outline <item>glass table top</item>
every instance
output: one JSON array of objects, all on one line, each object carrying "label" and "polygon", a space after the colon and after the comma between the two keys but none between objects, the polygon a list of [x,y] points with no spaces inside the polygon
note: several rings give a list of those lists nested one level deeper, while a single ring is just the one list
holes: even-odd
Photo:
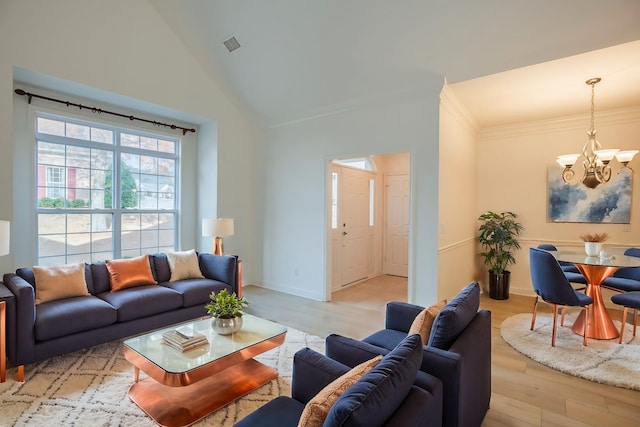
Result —
[{"label": "glass table top", "polygon": [[[218,335],[211,327],[211,317],[207,316],[160,329],[125,340],[123,345],[141,355],[168,373],[184,373],[202,366],[283,334],[288,330],[285,326],[251,315],[243,314],[243,327],[239,332],[229,335]],[[209,344],[182,352],[162,343],[163,333],[173,330],[177,330],[189,334],[196,332],[206,336]]]},{"label": "glass table top", "polygon": [[589,257],[582,251],[558,250],[560,251],[549,251],[558,261],[571,262],[571,263],[589,265],[615,267],[640,267],[640,258],[618,254],[612,254],[610,258],[604,258],[597,256],[593,257]]}]

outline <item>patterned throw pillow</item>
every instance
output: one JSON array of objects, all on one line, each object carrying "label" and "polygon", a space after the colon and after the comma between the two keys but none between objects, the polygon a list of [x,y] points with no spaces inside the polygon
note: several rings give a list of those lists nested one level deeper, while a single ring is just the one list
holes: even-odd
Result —
[{"label": "patterned throw pillow", "polygon": [[376,365],[382,358],[382,356],[378,356],[360,364],[350,370],[329,384],[324,388],[306,404],[299,420],[298,427],[321,427],[323,424],[332,406],[346,390],[355,384],[359,379]]},{"label": "patterned throw pillow", "polygon": [[199,267],[198,257],[194,249],[188,251],[174,252],[170,252],[166,253],[171,273],[170,281],[172,282],[183,279],[204,278]]},{"label": "patterned throw pillow", "polygon": [[35,294],[35,304],[66,298],[78,296],[85,296],[89,295],[85,278],[85,266],[83,262],[79,264],[74,264],[50,267],[43,267],[35,266],[32,268],[35,278],[36,287]]},{"label": "patterned throw pillow", "polygon": [[110,276],[111,291],[117,291],[132,287],[147,285],[156,285],[157,283],[154,278],[151,269],[148,256],[144,255],[143,256],[127,259],[122,259],[106,261],[106,266]]},{"label": "patterned throw pillow", "polygon": [[442,308],[446,306],[446,300],[443,300],[425,309],[418,314],[414,320],[408,332],[408,335],[417,334],[421,335],[422,345],[426,345],[428,342],[432,327],[435,319],[442,309]]}]

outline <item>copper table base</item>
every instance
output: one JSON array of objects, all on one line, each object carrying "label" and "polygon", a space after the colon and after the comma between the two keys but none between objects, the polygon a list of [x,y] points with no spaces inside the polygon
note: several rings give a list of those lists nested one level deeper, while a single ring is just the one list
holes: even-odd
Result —
[{"label": "copper table base", "polygon": [[[593,304],[588,308],[587,338],[604,339],[611,339],[619,337],[619,331],[615,326],[607,310],[602,297],[601,286],[602,281],[618,270],[618,267],[591,265],[575,264],[576,266],[585,277],[588,283],[586,294],[592,298]],[[585,313],[583,310],[574,323],[572,329],[576,334],[583,335],[585,318]]]},{"label": "copper table base", "polygon": [[265,384],[278,376],[278,372],[253,359],[249,359],[209,377],[187,386],[177,387],[166,386],[150,378],[135,383],[130,387],[128,395],[132,401],[157,423],[162,426],[188,426],[203,418],[209,414]]}]

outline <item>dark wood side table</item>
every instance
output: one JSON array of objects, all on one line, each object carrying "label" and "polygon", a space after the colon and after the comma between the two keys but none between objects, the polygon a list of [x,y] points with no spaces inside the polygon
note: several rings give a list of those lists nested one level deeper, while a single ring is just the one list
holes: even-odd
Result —
[{"label": "dark wood side table", "polygon": [[0,281],[0,382],[5,382],[6,378],[6,339],[7,341],[6,332],[6,319],[7,303],[13,302],[14,294]]}]

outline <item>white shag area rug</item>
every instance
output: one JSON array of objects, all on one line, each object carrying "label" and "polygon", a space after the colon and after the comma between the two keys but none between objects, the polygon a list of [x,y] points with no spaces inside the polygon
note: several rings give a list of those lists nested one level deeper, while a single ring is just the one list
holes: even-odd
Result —
[{"label": "white shag area rug", "polygon": [[[640,390],[640,332],[637,338],[632,335],[633,325],[627,324],[625,328],[623,344],[618,344],[618,339],[607,340],[587,339],[587,347],[582,346],[582,337],[570,329],[578,313],[567,313],[564,327],[560,326],[560,317],[559,315],[555,348],[551,346],[551,340],[553,320],[551,313],[538,313],[534,330],[530,330],[532,313],[521,313],[506,319],[501,326],[501,335],[506,342],[517,351],[542,364],[559,371],[589,380],[614,386],[636,390]],[[616,327],[620,328],[620,322],[613,320]]]},{"label": "white shag area rug", "polygon": [[[120,340],[25,366],[25,383],[16,382],[16,368],[8,370],[6,383],[0,383],[0,426],[156,426],[154,422],[128,398],[127,392],[133,381],[133,366],[124,358]],[[309,347],[324,354],[324,339],[288,327],[285,344],[254,358],[279,371],[279,377],[194,424],[196,426],[230,426],[267,402],[280,395],[290,395],[290,388],[293,356],[300,348]],[[140,379],[147,378],[141,370]]]}]

